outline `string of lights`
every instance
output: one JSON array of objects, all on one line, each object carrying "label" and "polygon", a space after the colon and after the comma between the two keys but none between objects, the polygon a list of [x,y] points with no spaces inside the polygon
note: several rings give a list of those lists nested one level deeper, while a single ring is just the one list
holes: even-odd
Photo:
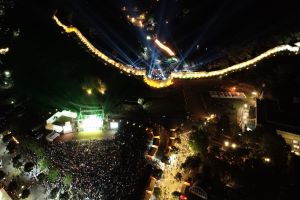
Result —
[{"label": "string of lights", "polygon": [[244,62],[236,64],[226,68],[219,70],[212,71],[206,72],[207,71],[193,72],[172,72],[171,76],[173,77],[171,78],[186,79],[195,79],[211,77],[216,76],[221,76],[226,75],[229,73],[249,67],[252,65],[254,65],[260,61],[275,54],[283,51],[287,51],[295,53],[298,53],[300,47],[296,46],[285,45],[281,45],[273,48],[265,52],[254,58]]},{"label": "string of lights", "polygon": [[129,65],[125,65],[116,61],[113,59],[109,57],[93,46],[83,34],[75,27],[71,26],[67,26],[61,23],[61,22],[54,14],[53,18],[58,26],[59,26],[67,33],[75,33],[75,34],[78,38],[92,53],[106,62],[116,67],[122,71],[124,71],[127,73],[132,74],[138,76],[143,76],[146,74],[146,70],[142,69],[137,69]]}]

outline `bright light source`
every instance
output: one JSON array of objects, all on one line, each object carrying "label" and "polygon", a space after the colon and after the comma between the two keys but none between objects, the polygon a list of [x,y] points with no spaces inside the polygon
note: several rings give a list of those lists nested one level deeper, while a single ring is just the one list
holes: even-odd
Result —
[{"label": "bright light source", "polygon": [[246,127],[247,132],[248,131],[252,131],[252,129],[248,127]]},{"label": "bright light source", "polygon": [[110,122],[110,128],[113,129],[118,129],[119,125],[119,123],[117,122]]},{"label": "bright light source", "polygon": [[231,147],[234,149],[238,146],[234,143],[232,143]]},{"label": "bright light source", "polygon": [[189,186],[190,186],[190,183],[189,183],[185,181],[184,180],[184,185]]},{"label": "bright light source", "polygon": [[270,162],[272,160],[270,158],[266,157],[264,159],[265,162]]},{"label": "bright light source", "polygon": [[89,89],[86,89],[86,93],[89,95],[93,95],[91,94],[93,93],[91,88],[87,88]]},{"label": "bright light source", "polygon": [[66,122],[64,127],[63,128],[63,132],[65,133],[69,133],[73,132],[72,126],[70,122]]},{"label": "bright light source", "polygon": [[253,91],[252,94],[253,96],[257,96],[259,94],[255,91]]},{"label": "bright light source", "polygon": [[146,38],[147,40],[151,40],[151,36],[148,35]]},{"label": "bright light source", "polygon": [[172,154],[169,158],[170,164],[172,165],[176,164],[176,154]]},{"label": "bright light source", "polygon": [[244,104],[244,108],[247,108],[248,106],[248,104]]},{"label": "bright light source", "polygon": [[11,75],[10,71],[6,70],[5,72],[4,70],[4,74],[6,78],[9,78]]},{"label": "bright light source", "polygon": [[229,142],[227,141],[225,141],[224,144],[227,148],[229,146]]},{"label": "bright light source", "polygon": [[99,129],[103,127],[103,121],[102,117],[95,115],[90,115],[88,116],[84,119],[83,120],[81,124],[81,129],[82,127],[83,131],[98,131]]},{"label": "bright light source", "polygon": [[19,141],[13,136],[12,138],[15,143],[18,144],[19,144]]},{"label": "bright light source", "polygon": [[106,88],[103,86],[102,86],[98,88],[99,94],[100,92],[103,96],[105,94]]}]

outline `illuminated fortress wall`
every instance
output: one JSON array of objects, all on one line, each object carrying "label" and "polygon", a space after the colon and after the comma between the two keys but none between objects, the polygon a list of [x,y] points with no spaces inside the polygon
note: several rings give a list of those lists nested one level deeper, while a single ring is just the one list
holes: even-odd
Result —
[{"label": "illuminated fortress wall", "polygon": [[[88,40],[76,27],[64,25],[54,14],[53,18],[57,25],[62,28],[67,33],[74,33],[79,40],[89,49],[89,51],[106,62],[112,65],[120,70],[125,72],[131,74],[138,76],[142,76],[144,77],[143,81],[151,87],[158,88],[168,87],[174,83],[172,79],[196,79],[212,77],[217,76],[222,76],[235,71],[250,67],[262,60],[276,54],[277,53],[286,51],[291,52],[297,54],[299,51],[300,46],[300,42],[296,43],[295,42],[295,46],[287,45],[282,45],[272,48],[265,52],[250,60],[233,65],[220,70],[211,71],[207,72],[208,71],[190,72],[172,72],[170,76],[167,80],[155,80],[150,78],[146,76],[146,70],[142,69],[137,69],[130,65],[126,65],[118,62],[109,57],[93,46]],[[175,54],[168,48],[162,44],[158,40],[154,42],[160,47],[164,49],[169,55]]]}]

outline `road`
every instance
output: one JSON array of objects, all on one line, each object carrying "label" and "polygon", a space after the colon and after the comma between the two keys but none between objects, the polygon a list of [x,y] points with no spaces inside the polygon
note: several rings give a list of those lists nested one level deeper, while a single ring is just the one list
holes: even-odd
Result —
[{"label": "road", "polygon": [[185,173],[184,172],[180,167],[182,163],[184,163],[187,157],[192,155],[193,153],[190,149],[188,144],[189,140],[189,132],[185,132],[185,133],[180,134],[179,138],[181,139],[181,144],[180,144],[176,146],[180,149],[179,150],[178,154],[173,154],[170,158],[171,164],[169,165],[165,165],[163,172],[162,178],[157,182],[157,186],[161,188],[162,192],[162,194],[161,199],[166,200],[171,200],[173,199],[172,192],[181,190],[182,182],[183,181],[178,181],[174,178],[178,172],[182,173],[184,178]]}]

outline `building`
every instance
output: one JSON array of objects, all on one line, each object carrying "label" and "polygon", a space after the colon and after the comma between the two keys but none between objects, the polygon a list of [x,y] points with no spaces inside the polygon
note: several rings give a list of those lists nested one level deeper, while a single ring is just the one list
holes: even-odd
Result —
[{"label": "building", "polygon": [[277,134],[281,135],[285,139],[286,143],[290,145],[292,150],[296,155],[300,155],[300,104],[294,101],[287,102],[283,103],[278,101],[266,100],[257,100],[257,118],[258,124],[265,125],[276,129]]},{"label": "building", "polygon": [[4,189],[3,187],[1,190],[0,188],[0,199],[3,200],[12,200],[12,199],[7,193]]},{"label": "building", "polygon": [[242,132],[246,131],[253,130],[256,128],[257,124],[257,108],[254,106],[249,106],[248,104],[244,104],[239,110],[238,108],[237,116],[237,120],[238,124],[242,130]]},{"label": "building", "polygon": [[76,129],[75,125],[77,117],[77,113],[72,112],[64,110],[64,111],[56,113],[47,120],[46,119],[46,124],[45,128],[48,130],[54,131],[58,133],[68,133],[76,131]]}]

